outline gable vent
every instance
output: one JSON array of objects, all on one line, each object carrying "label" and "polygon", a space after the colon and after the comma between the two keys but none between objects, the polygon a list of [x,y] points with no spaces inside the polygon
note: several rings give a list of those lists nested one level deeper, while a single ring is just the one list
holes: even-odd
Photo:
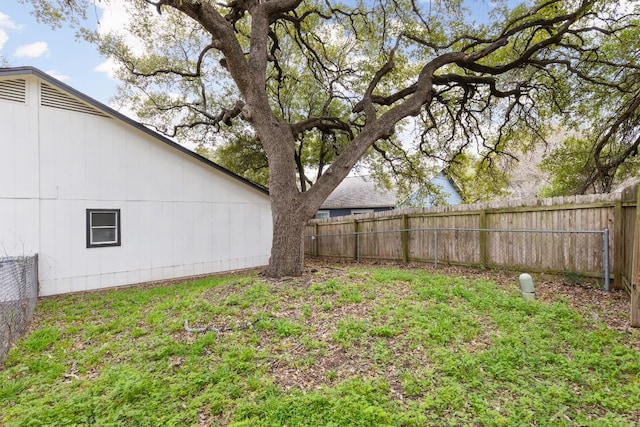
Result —
[{"label": "gable vent", "polygon": [[14,79],[10,80],[0,80],[0,99],[10,101],[22,103],[26,103],[26,81],[23,79]]},{"label": "gable vent", "polygon": [[41,91],[40,102],[42,106],[55,108],[104,117],[110,117],[97,109],[58,90],[52,86],[45,83],[41,83]]}]

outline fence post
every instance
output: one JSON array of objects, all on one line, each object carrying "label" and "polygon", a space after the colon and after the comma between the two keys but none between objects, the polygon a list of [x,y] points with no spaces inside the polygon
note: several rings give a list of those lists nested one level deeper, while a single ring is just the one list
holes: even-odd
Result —
[{"label": "fence post", "polygon": [[359,262],[360,258],[359,251],[360,251],[359,244],[358,222],[357,220],[356,220],[353,221],[353,226],[355,238],[354,249],[354,260],[358,262]]},{"label": "fence post", "polygon": [[640,185],[637,191],[638,208],[636,208],[635,225],[635,229],[633,238],[632,269],[630,288],[630,325],[633,327],[640,327]]},{"label": "fence post", "polygon": [[438,266],[438,230],[436,227],[434,230],[434,267],[437,268]]},{"label": "fence post", "polygon": [[404,262],[407,263],[409,260],[409,247],[408,224],[408,217],[405,213],[402,217],[401,246],[402,244],[402,257]]},{"label": "fence post", "polygon": [[605,229],[603,232],[603,257],[604,279],[604,283],[605,291],[610,292],[610,281],[609,248],[609,230]]},{"label": "fence post", "polygon": [[628,255],[623,252],[625,252],[624,241],[624,222],[622,201],[617,201],[614,206],[613,229],[613,239],[614,243],[613,248],[613,264],[612,268],[613,276],[613,289],[623,289],[624,285],[623,286],[622,272],[624,267],[623,264],[624,260]]},{"label": "fence post", "polygon": [[[36,252],[36,254],[34,254],[34,267],[33,272],[35,280],[34,292],[35,292],[33,296],[36,301],[38,296],[39,290],[39,256]],[[32,308],[31,313],[35,308],[35,303]]]},{"label": "fence post", "polygon": [[480,260],[480,264],[485,268],[488,264],[487,237],[487,233],[486,216],[486,210],[483,209],[479,214],[479,244]]},{"label": "fence post", "polygon": [[315,222],[313,231],[314,237],[312,241],[312,247],[311,249],[313,254],[316,259],[319,255],[318,237],[319,235],[319,226],[317,222],[316,224]]}]

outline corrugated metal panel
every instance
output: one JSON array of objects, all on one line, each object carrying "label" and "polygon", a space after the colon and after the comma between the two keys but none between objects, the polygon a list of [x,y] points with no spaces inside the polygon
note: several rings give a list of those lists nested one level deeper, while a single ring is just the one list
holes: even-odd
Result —
[{"label": "corrugated metal panel", "polygon": [[10,101],[24,103],[26,102],[26,83],[25,79],[13,79],[9,80],[0,80],[0,99]]},{"label": "corrugated metal panel", "polygon": [[103,113],[99,110],[83,102],[64,93],[45,83],[41,83],[41,91],[40,102],[42,106],[67,110],[81,113],[94,115],[108,118],[109,116]]}]

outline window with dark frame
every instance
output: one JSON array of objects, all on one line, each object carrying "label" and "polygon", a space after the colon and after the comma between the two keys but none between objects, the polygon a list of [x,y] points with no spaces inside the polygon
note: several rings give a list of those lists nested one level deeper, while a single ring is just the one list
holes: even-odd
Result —
[{"label": "window with dark frame", "polygon": [[120,209],[86,209],[86,238],[87,248],[111,246],[121,246],[120,225]]}]

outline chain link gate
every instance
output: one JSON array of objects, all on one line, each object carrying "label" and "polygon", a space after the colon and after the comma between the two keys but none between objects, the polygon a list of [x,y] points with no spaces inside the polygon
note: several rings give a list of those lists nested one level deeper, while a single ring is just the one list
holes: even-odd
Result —
[{"label": "chain link gate", "polygon": [[10,346],[25,330],[35,308],[38,294],[38,286],[37,255],[32,256],[0,258],[0,364],[3,363]]}]

